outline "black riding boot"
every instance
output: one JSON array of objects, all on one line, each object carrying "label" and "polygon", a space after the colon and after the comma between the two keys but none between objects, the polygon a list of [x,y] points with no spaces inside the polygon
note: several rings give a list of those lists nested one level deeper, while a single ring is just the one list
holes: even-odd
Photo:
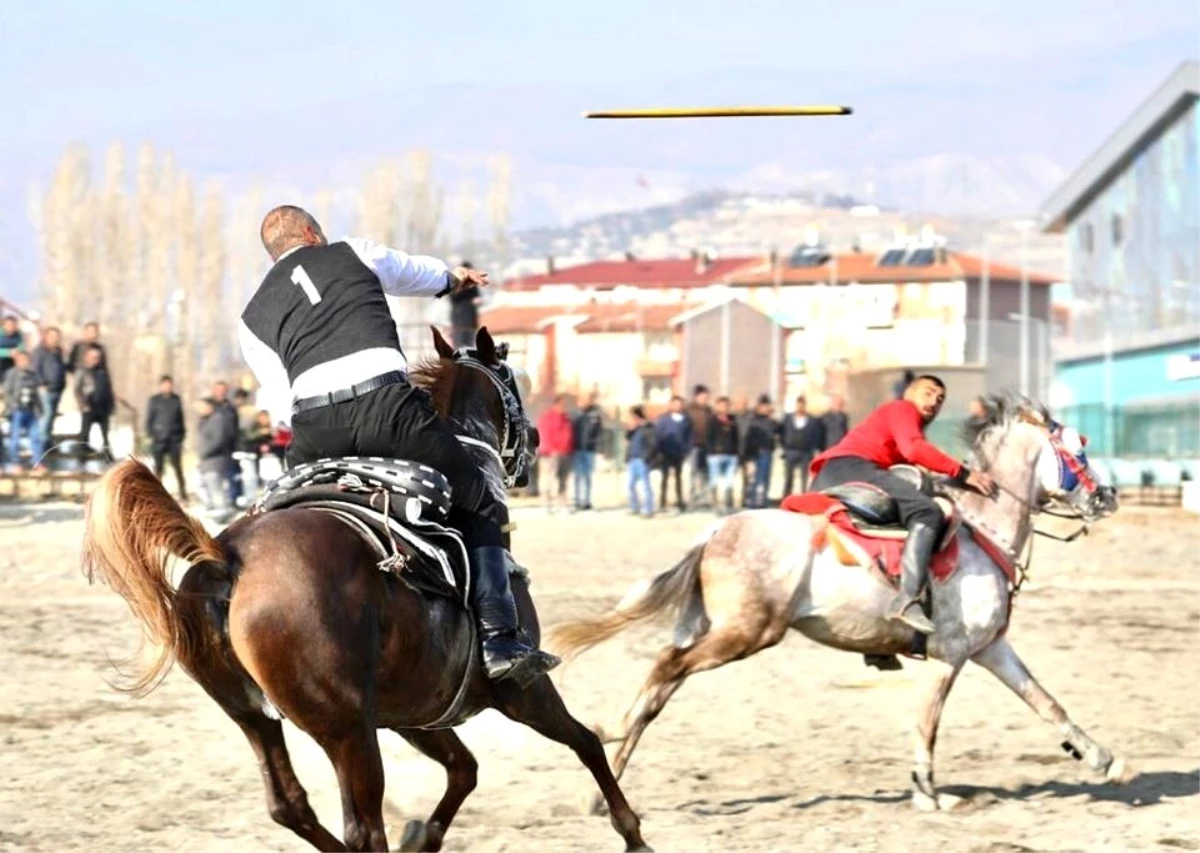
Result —
[{"label": "black riding boot", "polygon": [[916,523],[910,528],[901,557],[902,574],[899,594],[893,603],[889,618],[900,621],[922,634],[934,634],[935,626],[922,611],[919,598],[926,581],[938,534],[937,530],[921,523]]},{"label": "black riding boot", "polygon": [[482,662],[489,679],[498,680],[515,677],[523,683],[552,668],[558,663],[557,659],[530,646],[518,639],[518,614],[509,583],[507,553],[502,547],[475,548],[469,554],[473,577],[473,603],[477,617],[482,648]]}]

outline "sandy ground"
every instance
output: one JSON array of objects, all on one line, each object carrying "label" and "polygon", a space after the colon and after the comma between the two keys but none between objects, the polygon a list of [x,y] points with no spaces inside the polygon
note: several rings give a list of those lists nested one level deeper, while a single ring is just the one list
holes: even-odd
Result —
[{"label": "sandy ground", "polygon": [[[1055,733],[985,671],[970,667],[951,694],[939,739],[937,777],[944,790],[966,798],[954,813],[917,814],[908,799],[914,664],[889,675],[864,668],[860,657],[819,648],[795,634],[773,650],[690,680],[651,727],[623,782],[650,844],[661,850],[1200,850],[1200,523],[1178,511],[1127,507],[1087,539],[1069,546],[1039,540],[1032,579],[1019,600],[1010,637],[1031,668],[1084,729],[1132,762],[1139,773],[1127,787],[1100,783],[1060,751]],[[103,587],[90,588],[77,569],[82,512],[70,504],[0,505],[0,717],[4,765],[0,778],[0,850],[299,850],[307,845],[268,819],[256,763],[238,730],[185,674],[177,670],[148,699],[130,700],[110,689],[110,659],[123,660],[135,649],[136,631],[122,601]],[[618,850],[623,846],[605,819],[581,815],[580,804],[592,783],[570,752],[488,711],[459,730],[481,763],[480,785],[449,833],[447,850]],[[608,606],[635,580],[672,564],[711,517],[702,513],[646,521],[612,510],[569,516],[519,508],[518,557],[533,570],[535,599],[547,624]],[[610,724],[621,716],[669,632],[651,625],[600,647],[555,676],[575,714],[587,722]],[[392,845],[406,818],[425,818],[442,791],[443,772],[390,733],[382,733]],[[322,821],[339,834],[342,814],[329,762],[307,737],[289,725],[286,732],[298,772]]]}]

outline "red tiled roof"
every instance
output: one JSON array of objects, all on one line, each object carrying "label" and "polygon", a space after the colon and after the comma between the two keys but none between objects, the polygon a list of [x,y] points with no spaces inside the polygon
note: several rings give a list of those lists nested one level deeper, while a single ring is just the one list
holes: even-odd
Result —
[{"label": "red tiled roof", "polygon": [[480,327],[486,326],[491,334],[537,333],[553,316],[585,313],[580,309],[562,306],[550,307],[500,306],[481,312],[478,320]]},{"label": "red tiled roof", "polygon": [[597,261],[558,270],[553,273],[518,277],[503,283],[506,289],[521,291],[535,290],[548,285],[573,285],[607,289],[625,285],[647,288],[667,288],[700,287],[720,283],[737,271],[761,263],[763,259],[752,257],[715,259],[705,270],[700,268],[698,261],[689,258],[679,259]]},{"label": "red tiled roof", "polygon": [[659,305],[647,305],[639,303],[594,304],[563,306],[500,306],[484,312],[479,317],[479,326],[486,326],[490,332],[497,335],[538,333],[552,319],[558,317],[574,317],[582,320],[574,329],[579,333],[629,333],[639,331],[669,331],[671,318],[696,307],[695,303]]},{"label": "red tiled roof", "polygon": [[672,318],[695,307],[695,304],[644,305],[634,304],[598,305],[588,306],[588,320],[576,327],[575,331],[582,334],[597,333],[628,333],[640,331],[668,331],[671,327],[670,322]]},{"label": "red tiled roof", "polygon": [[[836,273],[838,281],[877,282],[891,283],[948,281],[981,277],[983,262],[979,257],[959,252],[947,252],[945,262],[921,266],[878,266],[878,253],[847,253],[838,255]],[[834,270],[831,262],[817,267],[782,267],[780,284],[801,284],[828,281]],[[734,277],[732,284],[749,286],[775,283],[775,279],[769,263],[763,262],[756,267],[745,271]],[[990,261],[988,274],[992,280],[1020,280],[1020,269]],[[1030,284],[1049,285],[1061,279],[1046,274],[1029,271]]]}]

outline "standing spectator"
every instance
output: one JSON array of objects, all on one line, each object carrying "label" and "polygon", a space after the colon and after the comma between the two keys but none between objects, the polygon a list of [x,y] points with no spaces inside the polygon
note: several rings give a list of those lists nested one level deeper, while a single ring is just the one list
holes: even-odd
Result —
[{"label": "standing spectator", "polygon": [[753,508],[765,508],[767,504],[770,488],[771,472],[779,427],[772,417],[772,405],[769,397],[764,394],[759,397],[754,412],[747,425],[743,444],[743,458],[753,466],[753,484],[749,497],[749,506]]},{"label": "standing spectator", "polygon": [[227,444],[223,449],[228,458],[229,468],[223,478],[229,489],[229,498],[231,506],[236,506],[238,499],[243,495],[243,485],[240,467],[233,454],[238,451],[240,431],[238,410],[229,398],[229,385],[223,381],[215,381],[211,388],[210,402],[214,410],[214,416],[222,418],[225,422],[223,434],[227,436]]},{"label": "standing spectator", "polygon": [[3,393],[6,413],[9,420],[9,465],[15,469],[19,464],[19,443],[22,435],[28,435],[31,454],[31,465],[38,474],[45,470],[42,460],[42,440],[38,420],[41,406],[38,391],[38,376],[31,367],[28,354],[22,350],[16,350],[12,353],[14,365],[5,372],[3,379]]},{"label": "standing spectator", "polygon": [[566,410],[566,395],[560,394],[555,397],[552,406],[546,410],[538,420],[537,427],[540,438],[539,453],[554,469],[557,488],[556,492],[547,487],[546,494],[548,510],[553,511],[556,497],[565,507],[567,499],[567,482],[572,464],[572,454],[574,447],[574,432],[570,417]]},{"label": "standing spectator", "polygon": [[733,492],[739,452],[739,434],[737,424],[730,412],[730,400],[726,397],[721,397],[716,401],[715,412],[708,422],[706,443],[709,474],[708,478],[713,494],[712,503],[713,509],[723,506],[723,514],[730,514],[733,509]]},{"label": "standing spectator", "polygon": [[576,510],[592,510],[591,496],[593,475],[596,455],[603,433],[603,416],[595,394],[591,394],[573,424],[573,444],[574,504]]},{"label": "standing spectator", "polygon": [[164,460],[169,459],[176,478],[180,501],[187,501],[186,485],[181,463],[181,453],[186,431],[182,402],[174,390],[172,376],[165,375],[160,378],[159,392],[151,397],[148,403],[145,429],[150,439],[155,475],[161,480],[164,470]]},{"label": "standing spectator", "polygon": [[24,351],[24,338],[20,331],[16,317],[10,315],[4,317],[3,322],[0,326],[0,381],[15,364],[15,352]]},{"label": "standing spectator", "polygon": [[[472,285],[460,291],[453,292],[449,295],[450,307],[451,335],[452,342],[455,347],[470,347],[474,345],[478,323],[478,307],[481,300],[481,293],[477,286]],[[473,269],[472,263],[464,261],[462,266],[467,269]]]},{"label": "standing spectator", "polygon": [[815,456],[825,448],[824,429],[822,421],[808,414],[806,398],[800,395],[796,400],[796,407],[793,413],[785,418],[782,424],[782,443],[785,465],[785,477],[784,496],[792,494],[795,474],[798,468],[800,474],[801,492],[807,491],[809,478],[809,466]]},{"label": "standing spectator", "polygon": [[43,445],[49,448],[53,443],[53,428],[66,382],[67,369],[62,346],[60,329],[54,327],[50,327],[45,330],[42,340],[33,352],[32,367],[39,377],[39,393],[42,411],[40,428]]},{"label": "standing spectator", "polygon": [[70,373],[77,375],[79,370],[84,366],[85,354],[89,349],[94,348],[98,349],[100,353],[99,365],[107,370],[107,354],[104,346],[99,340],[100,329],[98,323],[91,321],[84,325],[81,339],[73,345],[67,363],[67,368]]},{"label": "standing spectator", "polygon": [[829,408],[822,417],[822,421],[824,436],[823,442],[825,448],[832,447],[842,440],[849,430],[848,418],[844,411],[845,401],[841,395],[834,394],[831,398]]},{"label": "standing spectator", "polygon": [[741,477],[741,494],[740,506],[744,508],[749,507],[753,481],[753,472],[744,450],[744,443],[753,413],[750,409],[746,395],[740,394],[733,399],[732,416],[738,429],[739,443],[738,463],[737,467]]},{"label": "standing spectator", "polygon": [[232,472],[232,448],[237,442],[236,420],[229,418],[212,399],[204,399],[198,405],[199,418],[197,426],[198,435],[197,448],[200,472],[206,508],[214,515],[221,516],[231,511],[235,504],[231,499],[233,494],[228,486],[228,479]]},{"label": "standing spectator", "polygon": [[693,399],[686,412],[691,423],[693,447],[691,451],[690,468],[690,490],[689,501],[694,505],[708,493],[709,475],[707,456],[708,425],[713,416],[713,410],[709,403],[709,389],[703,385],[696,385],[693,391]]},{"label": "standing spectator", "polygon": [[100,427],[104,457],[109,462],[112,458],[109,440],[109,423],[116,404],[116,398],[108,371],[104,364],[104,352],[99,345],[88,346],[80,356],[81,365],[75,373],[74,390],[78,407],[81,413],[80,452],[81,462],[88,449],[93,425]]},{"label": "standing spectator", "polygon": [[691,421],[684,412],[684,399],[677,395],[671,398],[668,411],[659,418],[655,431],[656,435],[655,458],[660,475],[661,498],[660,503],[664,510],[668,504],[667,487],[670,474],[674,473],[676,504],[677,511],[682,514],[686,508],[683,499],[681,476],[684,460],[694,446]]},{"label": "standing spectator", "polygon": [[628,482],[630,509],[633,514],[649,518],[653,516],[655,511],[652,486],[650,478],[650,465],[656,443],[654,426],[647,419],[642,406],[634,406],[631,410],[631,425],[626,434],[626,460],[628,467]]}]

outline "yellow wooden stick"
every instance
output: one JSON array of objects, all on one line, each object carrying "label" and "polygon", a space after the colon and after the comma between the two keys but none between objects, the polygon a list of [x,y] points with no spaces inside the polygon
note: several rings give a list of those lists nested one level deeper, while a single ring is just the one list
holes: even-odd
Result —
[{"label": "yellow wooden stick", "polygon": [[695,108],[655,108],[584,112],[584,117],[589,119],[602,118],[628,119],[643,118],[741,117],[778,116],[827,116],[852,114],[852,109],[846,106],[828,105],[812,105],[808,106],[762,106]]}]

